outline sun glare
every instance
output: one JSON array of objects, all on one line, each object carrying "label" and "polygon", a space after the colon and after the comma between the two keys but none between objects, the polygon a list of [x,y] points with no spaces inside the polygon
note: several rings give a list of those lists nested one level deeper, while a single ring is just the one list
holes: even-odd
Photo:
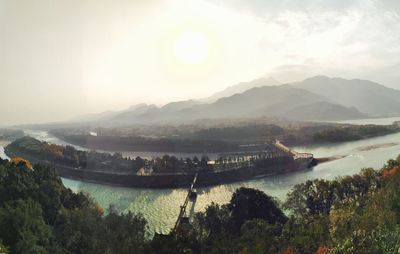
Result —
[{"label": "sun glare", "polygon": [[177,39],[175,45],[175,54],[178,59],[182,62],[186,64],[198,64],[203,63],[207,59],[209,51],[209,47],[207,38],[201,33],[197,32],[183,32]]}]

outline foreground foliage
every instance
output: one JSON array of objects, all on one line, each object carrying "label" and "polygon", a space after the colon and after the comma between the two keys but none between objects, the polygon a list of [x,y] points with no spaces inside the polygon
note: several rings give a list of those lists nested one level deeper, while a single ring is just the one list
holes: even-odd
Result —
[{"label": "foreground foliage", "polygon": [[103,209],[94,202],[86,195],[81,193],[75,194],[69,189],[65,188],[53,169],[43,165],[35,165],[33,170],[26,166],[22,159],[18,164],[0,160],[0,253],[47,253],[144,253],[145,243],[146,221],[139,215],[134,215],[130,213],[121,216],[111,213],[105,216]]},{"label": "foreground foliage", "polygon": [[64,187],[60,179],[52,168],[40,165],[34,165],[32,170],[24,160],[4,161],[0,159],[0,253],[246,253],[311,253],[326,254],[369,253],[373,254],[398,253],[400,245],[400,159],[390,160],[382,170],[364,169],[357,175],[341,177],[331,181],[323,180],[313,180],[297,185],[288,195],[286,202],[281,204],[261,191],[247,188],[239,188],[233,195],[230,202],[225,205],[211,204],[202,212],[195,214],[191,227],[181,228],[176,234],[168,236],[157,235],[152,238],[146,235],[147,229],[146,221],[139,215],[127,214],[120,215],[110,212],[105,215],[103,209],[86,195],[81,193],[76,194]]}]

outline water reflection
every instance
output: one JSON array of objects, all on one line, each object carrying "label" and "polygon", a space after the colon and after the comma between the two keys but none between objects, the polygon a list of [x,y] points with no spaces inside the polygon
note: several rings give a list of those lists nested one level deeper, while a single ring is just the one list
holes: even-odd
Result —
[{"label": "water reflection", "polygon": [[[198,197],[193,211],[201,211],[212,202],[223,204],[229,202],[232,194],[239,187],[249,187],[259,189],[283,201],[287,193],[294,185],[310,179],[322,178],[327,179],[332,179],[338,176],[349,175],[359,172],[360,168],[367,167],[380,168],[388,159],[396,157],[400,152],[400,133],[359,141],[325,145],[318,145],[303,147],[295,147],[297,151],[311,152],[317,157],[326,157],[338,155],[346,155],[341,159],[321,164],[309,170],[283,175],[239,182],[237,183],[198,189]],[[82,191],[88,193],[107,210],[109,206],[113,205],[114,209],[120,212],[130,211],[142,214],[148,220],[150,234],[156,231],[166,233],[173,227],[181,205],[186,195],[186,189],[167,189],[161,190],[117,187],[78,181],[67,179],[63,179],[64,184],[75,192]],[[45,132],[31,133],[32,136],[54,143],[65,144],[64,142],[52,137]],[[0,157],[3,151],[0,147]]]},{"label": "water reflection", "polygon": [[[318,146],[295,148],[300,150],[313,152],[316,156],[321,156],[346,155],[346,157],[338,160],[320,164],[312,169],[290,174],[252,180],[244,181],[232,184],[199,189],[197,200],[194,210],[201,211],[212,202],[223,204],[229,202],[231,196],[235,189],[243,186],[259,189],[283,201],[287,193],[294,185],[310,179],[322,178],[327,179],[332,179],[338,176],[349,175],[356,173],[363,167],[370,167],[379,168],[385,163],[387,159],[396,157],[400,152],[400,134],[393,134],[382,137],[362,141],[350,142],[341,144]],[[179,208],[185,197],[187,191],[183,189],[165,190],[133,189],[107,186],[68,180],[64,179],[65,185],[70,187],[77,191],[84,191],[89,192],[102,206],[107,207],[111,204],[115,205],[116,209],[123,212],[130,211],[142,213],[149,222],[151,232],[157,231],[166,232],[172,227],[179,212]],[[358,149],[356,148],[378,144],[383,144],[393,142],[398,144],[389,147],[385,147],[367,150]]]}]

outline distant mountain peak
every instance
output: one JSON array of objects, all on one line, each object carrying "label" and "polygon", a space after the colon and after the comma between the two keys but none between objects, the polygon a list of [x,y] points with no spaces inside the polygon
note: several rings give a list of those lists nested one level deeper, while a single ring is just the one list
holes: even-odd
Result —
[{"label": "distant mountain peak", "polygon": [[334,103],[348,107],[355,107],[363,113],[373,117],[400,116],[400,91],[382,85],[368,80],[356,79],[346,79],[337,77],[331,78],[324,76],[316,76],[295,84],[298,87],[328,98]]},{"label": "distant mountain peak", "polygon": [[184,100],[186,101],[181,101],[171,102],[161,107],[161,110],[165,112],[172,112],[181,110],[185,108],[189,108],[196,105],[200,104],[201,103],[195,100]]},{"label": "distant mountain peak", "polygon": [[97,116],[87,117],[86,121],[92,120],[107,126],[121,126],[140,123],[183,123],[200,119],[238,118],[249,117],[280,117],[297,120],[331,120],[354,119],[368,117],[400,116],[400,91],[395,89],[385,87],[377,83],[366,80],[356,79],[346,79],[338,77],[333,78],[322,75],[318,75],[299,82],[288,84],[283,84],[270,77],[264,77],[247,82],[238,83],[208,98],[208,102],[197,100],[188,100],[172,102],[159,107],[155,105],[142,103],[134,105],[124,111],[104,113]]},{"label": "distant mountain peak", "polygon": [[238,87],[242,88],[249,88],[265,86],[272,86],[281,85],[282,83],[271,77],[262,77],[246,82],[241,82],[235,85],[232,85],[226,89]]},{"label": "distant mountain peak", "polygon": [[274,86],[281,85],[282,83],[271,77],[263,77],[247,82],[241,82],[237,84],[230,86],[223,90],[214,94],[211,96],[205,99],[204,101],[210,103],[217,101],[219,99],[232,96],[232,95],[242,93],[250,89],[257,87],[270,86]]},{"label": "distant mountain peak", "polygon": [[302,82],[315,82],[328,81],[332,79],[332,78],[329,77],[324,75],[315,75],[317,76],[310,77],[303,80]]},{"label": "distant mountain peak", "polygon": [[133,111],[140,108],[143,108],[151,106],[155,106],[156,105],[151,105],[144,103],[138,103],[140,104],[135,104],[131,106],[125,110],[123,111]]},{"label": "distant mountain peak", "polygon": [[281,82],[274,78],[270,76],[261,78],[262,79],[266,82],[273,84],[273,83],[277,85],[282,84]]}]

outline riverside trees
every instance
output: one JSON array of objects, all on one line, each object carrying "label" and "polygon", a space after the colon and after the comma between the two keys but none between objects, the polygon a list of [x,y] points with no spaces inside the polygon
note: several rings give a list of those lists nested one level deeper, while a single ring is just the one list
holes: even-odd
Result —
[{"label": "riverside trees", "polygon": [[[281,207],[265,194],[255,190],[243,188],[237,190],[233,195],[229,204],[221,206],[213,204],[208,207],[205,212],[197,214],[193,230],[186,237],[186,249],[181,247],[182,253],[189,250],[195,253],[295,253],[299,254],[318,253],[344,254],[359,253],[363,254],[396,253],[400,247],[400,158],[389,161],[382,170],[364,169],[358,175],[341,177],[331,181],[323,180],[315,180],[296,185],[288,195],[286,202]],[[282,209],[286,210],[286,216],[282,214]]]},{"label": "riverside trees", "polygon": [[191,228],[166,237],[152,237],[146,234],[146,220],[140,215],[107,213],[87,195],[80,193],[75,193],[64,187],[60,179],[51,167],[33,164],[33,169],[28,168],[23,160],[16,164],[0,158],[0,251],[6,253],[150,253],[293,253],[301,254],[316,253],[345,254],[349,253],[374,254],[396,253],[400,247],[400,158],[388,162],[382,170],[363,169],[358,175],[337,178],[331,181],[323,180],[308,181],[293,188],[284,204],[280,204],[270,196],[258,190],[243,188],[236,190],[228,204],[223,205],[211,204],[202,212],[196,213]]},{"label": "riverside trees", "polygon": [[[37,160],[50,162],[53,164],[58,164],[78,169],[120,173],[129,174],[136,174],[138,170],[146,166],[152,168],[154,173],[171,173],[192,172],[203,170],[213,170],[212,166],[208,164],[209,158],[204,156],[199,160],[196,156],[192,159],[188,158],[185,160],[172,156],[166,155],[152,159],[143,159],[139,157],[134,158],[124,157],[119,153],[112,154],[93,151],[86,151],[78,150],[71,146],[62,146],[39,141],[30,137],[24,137],[14,141],[6,147],[6,150],[12,154],[22,154]],[[22,161],[22,158],[17,159]],[[17,163],[19,162],[14,159]]]}]

